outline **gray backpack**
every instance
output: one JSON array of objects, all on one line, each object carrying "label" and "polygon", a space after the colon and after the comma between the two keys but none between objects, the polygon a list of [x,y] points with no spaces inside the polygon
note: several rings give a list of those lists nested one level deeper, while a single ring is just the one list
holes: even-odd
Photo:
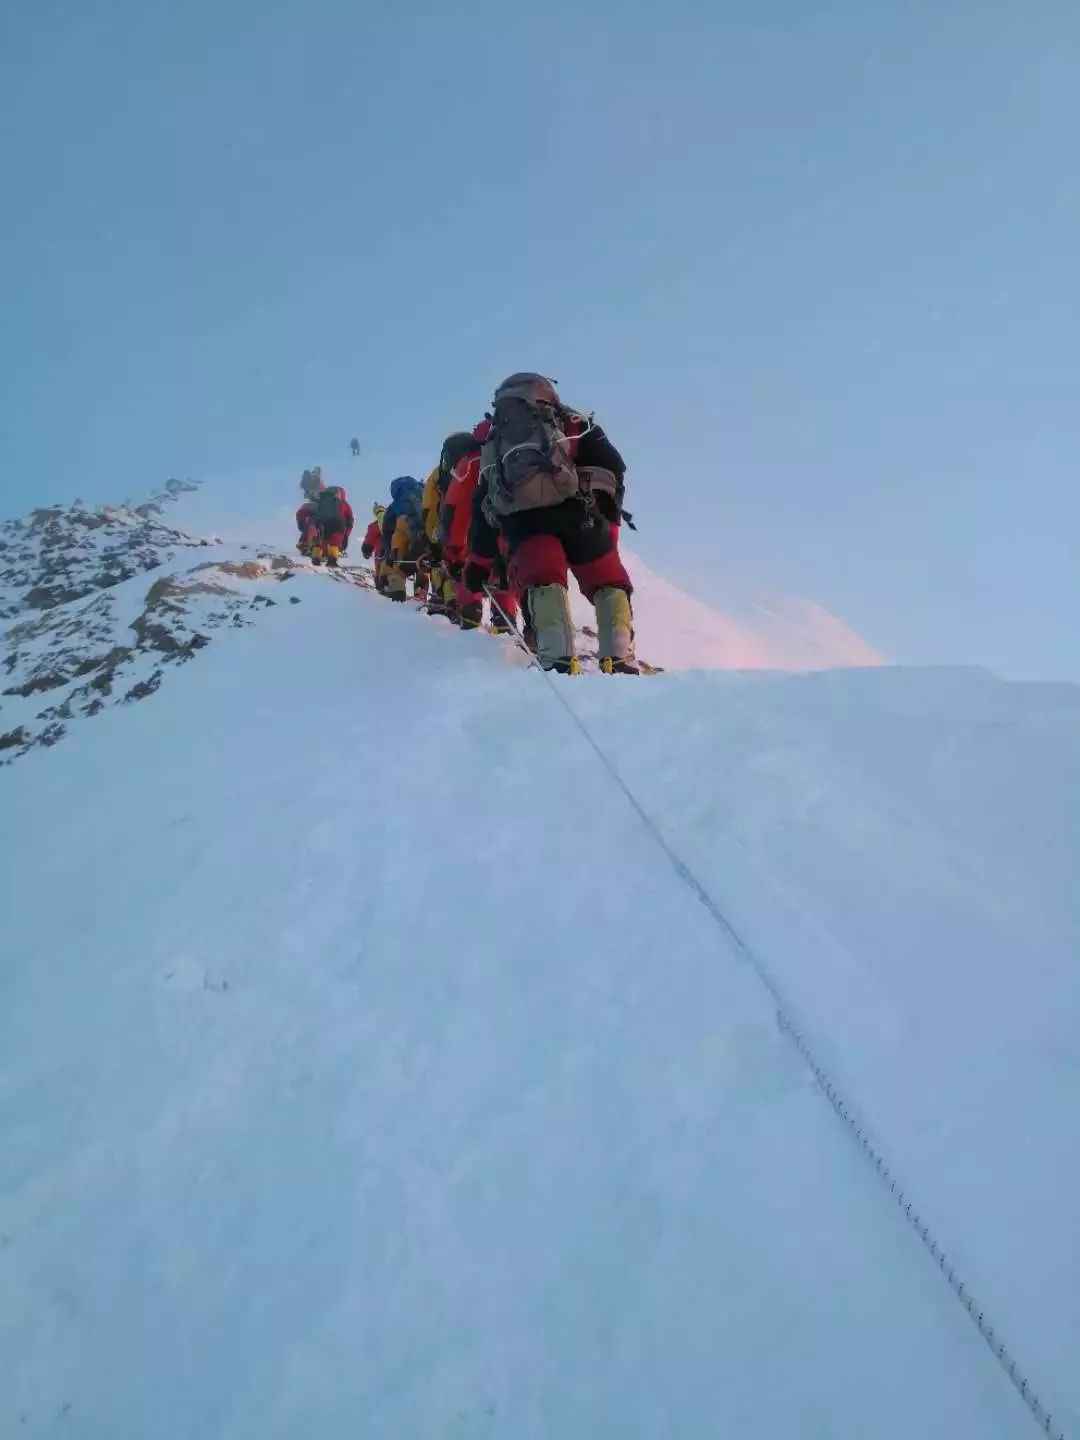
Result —
[{"label": "gray backpack", "polygon": [[579,481],[575,460],[577,438],[575,422],[578,418],[564,409],[552,382],[539,374],[523,372],[509,376],[495,391],[490,432],[481,452],[481,478],[487,480],[486,508],[494,518],[520,511],[557,505],[579,492]]}]

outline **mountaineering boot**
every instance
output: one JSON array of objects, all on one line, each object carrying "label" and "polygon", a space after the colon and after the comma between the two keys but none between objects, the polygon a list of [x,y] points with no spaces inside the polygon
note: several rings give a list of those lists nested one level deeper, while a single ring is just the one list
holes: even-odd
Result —
[{"label": "mountaineering boot", "polygon": [[340,550],[338,546],[331,544],[326,547],[326,565],[330,568],[337,568],[339,563],[340,555]]},{"label": "mountaineering boot", "polygon": [[434,566],[430,573],[430,593],[428,605],[428,613],[434,615],[448,615],[456,603],[452,580],[441,566]]},{"label": "mountaineering boot", "polygon": [[568,593],[565,585],[553,584],[531,587],[528,592],[529,615],[536,638],[536,653],[543,669],[559,669],[561,673],[576,673],[568,668],[574,657],[574,632],[570,614]]},{"label": "mountaineering boot", "polygon": [[406,595],[406,585],[404,573],[395,565],[384,565],[385,593],[392,601],[404,602]]},{"label": "mountaineering boot", "polygon": [[313,564],[317,566],[322,564],[323,560],[323,551],[320,545],[316,544],[311,546],[309,554]]},{"label": "mountaineering boot", "polygon": [[462,629],[469,630],[478,628],[482,625],[483,611],[482,601],[459,606],[459,623]]},{"label": "mountaineering boot", "polygon": [[601,669],[606,673],[639,674],[635,659],[633,621],[630,598],[624,590],[608,585],[597,591],[593,599],[597,617],[598,651],[601,658]]},{"label": "mountaineering boot", "polygon": [[557,673],[571,675],[582,675],[582,670],[580,662],[576,655],[569,658],[557,660],[550,664],[542,665],[543,669]]}]

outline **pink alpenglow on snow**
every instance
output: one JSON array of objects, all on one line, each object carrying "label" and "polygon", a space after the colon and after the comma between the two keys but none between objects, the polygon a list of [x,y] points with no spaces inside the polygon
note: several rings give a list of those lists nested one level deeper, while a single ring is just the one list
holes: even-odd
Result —
[{"label": "pink alpenglow on snow", "polygon": [[[750,607],[747,614],[734,615],[715,608],[651,571],[638,555],[628,554],[626,560],[634,585],[634,610],[637,650],[642,657],[669,670],[694,669],[812,671],[837,668],[882,666],[888,661],[844,621],[813,601],[792,597],[781,597]],[[574,595],[574,619],[579,624],[591,624],[591,608]]]}]

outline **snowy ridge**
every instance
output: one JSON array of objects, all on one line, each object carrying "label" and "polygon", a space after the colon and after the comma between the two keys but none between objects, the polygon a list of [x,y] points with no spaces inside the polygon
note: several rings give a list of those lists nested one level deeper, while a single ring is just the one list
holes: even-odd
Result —
[{"label": "snowy ridge", "polygon": [[[73,721],[95,716],[108,705],[133,703],[154,694],[172,669],[190,660],[220,632],[254,623],[259,611],[278,602],[280,583],[309,568],[291,554],[249,541],[264,538],[280,547],[291,533],[292,515],[278,503],[269,524],[252,513],[265,491],[279,501],[286,487],[276,472],[234,496],[174,479],[143,503],[87,508],[83,503],[35,510],[27,519],[0,523],[0,622],[5,621],[0,692],[0,766],[65,739]],[[809,601],[779,600],[767,615],[740,619],[714,609],[655,575],[639,557],[631,554],[639,653],[647,669],[813,669],[882,663],[882,658],[843,622]],[[594,614],[574,588],[574,614],[585,670],[592,669]],[[232,538],[227,542],[164,522],[170,508]],[[239,497],[248,508],[228,516]],[[192,551],[204,551],[196,565]]]},{"label": "snowy ridge", "polygon": [[[783,595],[735,610],[707,595],[691,594],[657,573],[643,552],[629,546],[632,533],[624,530],[620,540],[635,589],[635,624],[641,656],[665,670],[708,669],[767,669],[799,671],[884,665],[886,659],[846,622],[812,600]],[[232,540],[277,547],[293,532],[293,496],[298,497],[299,463],[294,469],[279,468],[214,481],[181,498],[178,509],[181,520],[196,533],[214,533]],[[325,480],[346,487],[360,523],[367,520],[371,501],[385,500],[386,479],[368,479],[363,461],[323,467]],[[573,617],[578,627],[595,624],[595,614],[571,581]],[[647,521],[642,518],[643,540],[647,539]]]}]

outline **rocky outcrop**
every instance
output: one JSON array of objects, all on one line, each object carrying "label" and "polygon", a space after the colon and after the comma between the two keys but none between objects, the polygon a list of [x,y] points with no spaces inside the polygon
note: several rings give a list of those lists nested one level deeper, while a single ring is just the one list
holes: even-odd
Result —
[{"label": "rocky outcrop", "polygon": [[65,738],[74,722],[97,715],[109,705],[136,703],[156,694],[171,669],[191,661],[221,630],[243,628],[276,603],[271,591],[292,578],[298,563],[286,555],[260,554],[255,558],[221,552],[226,548],[163,522],[167,507],[194,485],[174,479],[143,503],[87,509],[82,503],[38,508],[24,519],[0,524],[0,622],[8,621],[0,651],[0,766]]}]

